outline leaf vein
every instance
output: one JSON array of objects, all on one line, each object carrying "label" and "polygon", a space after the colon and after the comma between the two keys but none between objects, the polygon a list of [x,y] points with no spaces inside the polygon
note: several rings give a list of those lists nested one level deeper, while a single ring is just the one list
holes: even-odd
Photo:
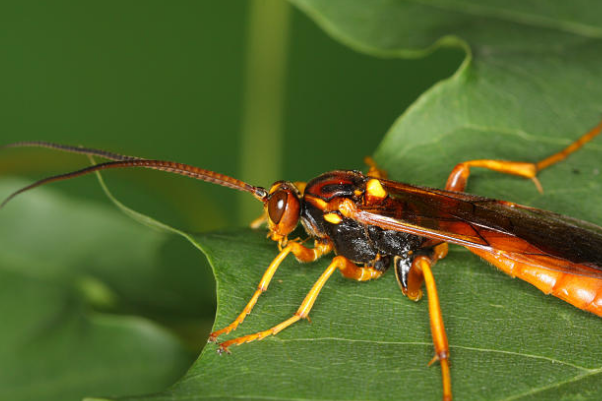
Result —
[{"label": "leaf vein", "polygon": [[[519,356],[524,358],[545,360],[552,363],[559,364],[590,373],[602,372],[602,368],[598,369],[591,369],[567,362],[544,356],[504,350],[497,350],[493,349],[472,347],[457,345],[450,345],[450,348],[460,349],[479,352],[497,353],[501,354]],[[386,341],[363,339],[350,339],[335,337],[321,337],[319,338],[312,338],[278,339],[282,342],[290,342],[305,341],[309,342],[314,341],[332,341],[353,342],[357,342],[384,345],[419,345],[430,346],[433,344],[429,342],[410,342]]]},{"label": "leaf vein", "polygon": [[593,370],[588,370],[585,374],[578,375],[563,381],[553,383],[549,385],[533,388],[523,393],[508,397],[501,401],[513,401],[539,393],[545,391],[555,388],[558,388],[564,385],[576,382],[595,375],[602,373],[602,369],[597,369]]}]

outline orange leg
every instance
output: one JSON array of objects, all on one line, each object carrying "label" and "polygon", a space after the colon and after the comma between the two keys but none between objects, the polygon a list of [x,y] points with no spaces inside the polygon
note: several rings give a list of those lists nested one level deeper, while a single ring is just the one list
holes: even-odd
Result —
[{"label": "orange leg", "polygon": [[224,328],[210,334],[208,341],[213,343],[220,335],[229,333],[237,328],[251,312],[261,294],[266,291],[277,269],[291,251],[299,261],[304,262],[314,261],[324,254],[330,251],[331,245],[316,244],[315,248],[308,248],[297,242],[291,242],[286,246],[270,264],[268,268],[265,272],[253,296],[241,313],[234,321]]},{"label": "orange leg", "polygon": [[418,301],[422,298],[423,294],[422,286],[424,282],[424,277],[421,269],[411,268],[408,274],[408,286],[406,291],[402,291],[410,300],[414,301]]},{"label": "orange leg", "polygon": [[268,219],[267,212],[264,211],[259,217],[255,219],[250,223],[250,227],[253,229],[257,229],[261,227],[262,225],[266,224]]},{"label": "orange leg", "polygon": [[443,401],[451,401],[452,397],[451,386],[451,380],[449,366],[449,347],[442,316],[434,277],[431,270],[432,260],[425,256],[418,256],[413,260],[412,269],[418,269],[424,278],[425,285],[428,296],[429,311],[431,331],[435,350],[435,355],[429,363],[429,366],[436,361],[440,362],[442,374],[443,396]]},{"label": "orange leg", "polygon": [[336,256],[327,268],[322,274],[313,286],[296,312],[293,316],[277,325],[267,330],[240,337],[219,344],[219,352],[228,352],[228,348],[233,345],[237,345],[262,339],[271,335],[275,335],[281,331],[299,320],[308,318],[309,313],[313,306],[320,292],[331,275],[332,275],[338,268],[345,277],[352,278],[362,281],[369,279],[368,276],[378,277],[381,273],[369,267],[362,268],[357,266],[346,258],[342,256]]},{"label": "orange leg", "polygon": [[485,168],[502,173],[515,175],[531,179],[535,184],[539,191],[543,193],[543,189],[536,176],[538,172],[548,167],[565,159],[571,154],[579,149],[585,144],[590,141],[602,131],[602,121],[597,126],[561,151],[550,156],[536,163],[493,160],[485,159],[462,162],[455,166],[447,180],[446,187],[447,190],[463,192],[465,188],[470,172],[470,167],[478,167]]},{"label": "orange leg", "polygon": [[[398,271],[397,266],[395,266],[395,271],[397,278],[403,293],[405,295],[412,301],[419,301],[423,295],[422,286],[424,282],[424,276],[421,269],[414,267],[415,259],[407,275],[407,286],[403,288],[401,277],[399,277],[400,272]],[[447,243],[440,243],[432,248],[432,253],[428,256],[420,256],[426,258],[430,261],[430,265],[433,266],[438,260],[442,259],[447,255],[449,247]],[[395,265],[398,263],[395,260]]]},{"label": "orange leg", "polygon": [[387,173],[386,171],[379,168],[373,158],[369,156],[364,157],[364,162],[369,168],[369,169],[366,175],[370,177],[377,178],[381,178],[386,179],[387,177]]},{"label": "orange leg", "polygon": [[376,270],[372,267],[359,267],[351,262],[345,264],[338,267],[342,275],[347,278],[358,281],[366,281],[378,278],[383,274],[383,271]]}]

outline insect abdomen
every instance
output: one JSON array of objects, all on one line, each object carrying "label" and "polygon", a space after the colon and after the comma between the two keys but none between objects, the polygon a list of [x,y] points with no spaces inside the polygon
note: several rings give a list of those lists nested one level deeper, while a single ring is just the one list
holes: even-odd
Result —
[{"label": "insect abdomen", "polygon": [[483,250],[471,249],[469,250],[491,263],[510,276],[519,278],[533,285],[545,293],[553,295],[579,308],[590,312],[602,317],[602,279],[595,277],[573,274],[554,269],[535,260],[539,257],[524,257],[522,261],[518,256],[500,252],[493,253]]}]

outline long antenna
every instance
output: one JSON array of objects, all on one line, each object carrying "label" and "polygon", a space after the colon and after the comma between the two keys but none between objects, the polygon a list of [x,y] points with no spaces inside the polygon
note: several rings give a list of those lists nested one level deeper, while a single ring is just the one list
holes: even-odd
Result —
[{"label": "long antenna", "polygon": [[91,166],[75,171],[48,177],[35,182],[12,193],[0,204],[0,208],[4,207],[7,203],[19,194],[48,183],[70,179],[102,170],[117,168],[146,168],[168,172],[189,177],[234,189],[251,193],[255,198],[266,203],[268,193],[263,187],[256,187],[229,176],[182,163],[160,160],[151,160],[122,155],[95,149],[74,147],[44,142],[22,142],[1,146],[0,149],[4,148],[24,146],[32,146],[50,148],[70,152],[103,157],[117,161],[103,163]]},{"label": "long antenna", "polygon": [[0,146],[0,150],[7,148],[26,147],[38,147],[58,150],[71,153],[82,154],[92,156],[96,156],[112,160],[120,160],[143,159],[138,157],[119,154],[102,150],[77,146],[64,145],[42,141],[20,141],[22,142],[17,142]]}]

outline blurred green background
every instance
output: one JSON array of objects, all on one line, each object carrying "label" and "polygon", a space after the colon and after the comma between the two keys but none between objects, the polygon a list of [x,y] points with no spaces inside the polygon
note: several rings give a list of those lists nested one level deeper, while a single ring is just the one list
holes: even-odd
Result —
[{"label": "blurred green background", "polygon": [[[281,1],[95,1],[4,1],[0,7],[0,143],[39,140],[101,148],[127,154],[188,163],[248,180],[252,184],[266,186],[276,179],[307,180],[327,170],[338,168],[363,168],[362,158],[372,153],[391,124],[423,91],[454,72],[464,57],[458,50],[441,49],[424,58],[415,60],[377,59],[356,53],[331,39],[303,14]],[[184,229],[195,232],[244,225],[262,210],[257,203],[254,212],[245,211],[234,191],[152,171],[109,171],[104,178],[120,200],[137,210]],[[198,281],[198,290],[185,288],[186,306],[163,305],[159,299],[132,302],[113,312],[143,315],[164,323],[189,340],[192,359],[204,342],[213,319],[215,301],[211,273],[202,255],[179,237],[166,242],[161,252],[160,269],[183,277],[195,271],[190,287]],[[84,166],[87,158],[45,150],[9,149],[0,154],[0,177],[19,175],[32,179]],[[112,208],[95,179],[89,177],[53,185],[76,200],[97,202]]]},{"label": "blurred green background", "polygon": [[[274,179],[305,180],[332,168],[362,168],[362,158],[373,151],[392,122],[429,86],[453,73],[464,56],[458,51],[442,50],[421,60],[379,60],[356,53],[329,38],[299,11],[287,5],[288,12],[274,11],[279,1],[228,1],[221,2],[205,1],[114,1],[92,2],[64,1],[26,1],[4,2],[0,14],[2,61],[0,65],[0,114],[2,142],[41,140],[103,148],[123,153],[189,163],[251,180],[253,184],[266,186]],[[247,144],[264,133],[246,131],[243,122],[249,37],[259,27],[248,24],[252,4],[259,4],[261,11],[277,14],[265,17],[269,23],[284,18],[288,22],[277,24],[270,35],[286,37],[285,71],[282,86],[281,146],[273,157],[282,159],[281,167],[275,164],[269,181],[263,182],[240,169],[242,131],[248,136]],[[232,195],[223,189],[175,180],[156,173],[122,172],[110,175],[112,182],[126,180],[128,191],[136,185],[160,201],[151,210],[196,231],[242,223]],[[86,163],[85,159],[59,154],[27,151],[2,152],[2,170],[14,173],[50,173]],[[93,179],[79,180],[73,187],[91,186],[82,196],[103,196]],[[264,88],[259,88],[247,104],[261,102]],[[255,164],[272,166],[272,160],[258,157]],[[266,115],[269,120],[280,116]]]}]

